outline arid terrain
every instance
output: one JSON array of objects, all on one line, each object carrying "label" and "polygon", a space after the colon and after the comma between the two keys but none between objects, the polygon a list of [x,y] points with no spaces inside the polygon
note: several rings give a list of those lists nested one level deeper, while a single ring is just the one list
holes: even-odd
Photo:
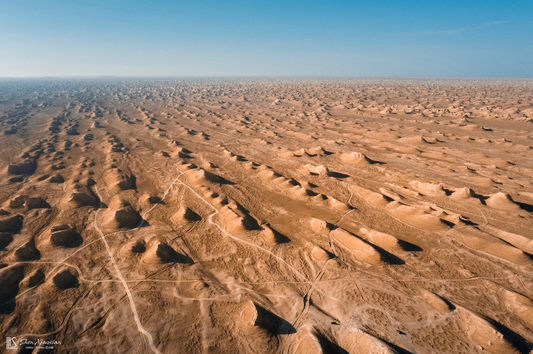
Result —
[{"label": "arid terrain", "polygon": [[[533,80],[506,80],[117,79],[11,80],[0,80],[0,328],[5,337],[17,337],[18,352],[93,353],[473,353],[531,353],[533,349]],[[20,339],[55,341],[54,349],[25,348]]]}]

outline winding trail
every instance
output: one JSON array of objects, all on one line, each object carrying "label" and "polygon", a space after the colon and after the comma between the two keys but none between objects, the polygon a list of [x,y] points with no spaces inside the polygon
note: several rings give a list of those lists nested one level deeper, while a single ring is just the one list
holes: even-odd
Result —
[{"label": "winding trail", "polygon": [[315,279],[312,283],[308,291],[303,298],[303,302],[304,300],[302,311],[298,315],[292,325],[294,329],[294,332],[289,333],[281,348],[280,352],[283,354],[289,354],[290,344],[294,333],[296,333],[299,328],[300,327],[305,316],[309,312],[309,308],[311,304],[311,296],[317,285],[321,280],[329,262],[332,259],[329,259],[324,262],[324,264],[317,275]]},{"label": "winding trail", "polygon": [[188,185],[182,181],[178,179],[181,175],[185,175],[179,170],[180,174],[176,180],[177,182],[185,187],[189,190],[196,196],[215,211],[207,218],[207,222],[212,225],[216,227],[224,234],[234,240],[247,245],[258,249],[270,255],[278,260],[290,268],[295,274],[306,282],[311,284],[307,277],[285,261],[284,259],[280,257],[268,250],[264,248],[250,242],[244,240],[233,235],[229,233],[223,228],[218,224],[212,220],[213,216],[221,213],[215,207]]},{"label": "winding trail", "polygon": [[[93,225],[95,230],[97,231],[100,237],[106,248],[107,252],[119,279],[123,286],[125,290],[128,297],[131,309],[133,313],[136,324],[139,331],[141,333],[145,336],[148,342],[149,347],[154,353],[161,354],[161,353],[155,346],[151,334],[145,330],[140,321],[136,306],[131,292],[129,287],[120,270],[115,260],[104,234],[101,230],[98,225],[97,219],[98,215],[100,209],[98,209],[95,214]],[[101,196],[98,191],[97,187],[95,185],[95,192],[101,201]]]}]

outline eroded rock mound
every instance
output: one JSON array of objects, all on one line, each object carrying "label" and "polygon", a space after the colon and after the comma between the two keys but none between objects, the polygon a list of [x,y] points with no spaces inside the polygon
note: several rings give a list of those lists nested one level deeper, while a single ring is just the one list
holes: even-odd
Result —
[{"label": "eroded rock mound", "polygon": [[14,175],[32,175],[35,171],[37,167],[37,164],[36,159],[26,159],[25,161],[18,163],[13,163],[9,164],[8,169],[8,173]]},{"label": "eroded rock mound", "polygon": [[34,240],[32,239],[17,249],[14,254],[16,260],[21,261],[29,261],[37,259],[40,257],[40,253],[38,249],[36,248]]},{"label": "eroded rock mound", "polygon": [[109,209],[105,213],[103,220],[103,226],[110,229],[133,228],[140,227],[143,221],[143,220],[139,213],[126,201],[119,198],[115,198],[110,204]]},{"label": "eroded rock mound", "polygon": [[10,312],[14,305],[14,299],[19,290],[19,282],[23,279],[24,275],[24,267],[21,265],[14,265],[0,269],[0,313],[5,313]]},{"label": "eroded rock mound", "polygon": [[191,209],[187,207],[183,207],[177,212],[173,215],[171,219],[174,223],[178,224],[183,223],[199,221],[202,219],[201,216]]},{"label": "eroded rock mound", "polygon": [[25,202],[24,205],[25,203],[26,208],[31,209],[45,208],[49,208],[50,207],[49,205],[44,198],[36,197],[28,197]]},{"label": "eroded rock mound", "polygon": [[23,216],[21,215],[14,215],[10,216],[0,217],[0,232],[8,232],[13,233],[19,231],[23,224]]},{"label": "eroded rock mound", "polygon": [[340,159],[345,163],[359,165],[363,165],[370,164],[371,160],[366,157],[363,153],[357,152],[349,152],[351,153],[340,154]]},{"label": "eroded rock mound", "polygon": [[120,251],[120,255],[123,257],[128,258],[144,253],[146,250],[146,244],[144,240],[140,239],[140,240],[131,241],[127,243],[122,247]]},{"label": "eroded rock mound", "polygon": [[136,180],[135,176],[125,174],[116,169],[112,169],[106,176],[105,179],[109,190],[117,192],[122,190],[135,189],[136,187]]},{"label": "eroded rock mound", "polygon": [[155,195],[148,194],[144,194],[140,199],[140,203],[147,204],[155,204],[160,203],[162,202],[161,198]]},{"label": "eroded rock mound", "polygon": [[51,183],[64,183],[65,180],[64,179],[60,174],[56,174],[56,175],[50,177],[48,181]]},{"label": "eroded rock mound", "polygon": [[71,288],[75,288],[79,286],[78,278],[68,269],[64,269],[55,274],[53,278],[52,279],[54,286],[61,290],[63,290]]},{"label": "eroded rock mound", "polygon": [[148,247],[142,258],[145,263],[153,264],[170,263],[192,263],[192,260],[188,257],[179,253],[166,243],[156,239],[152,239],[149,243]]},{"label": "eroded rock mound", "polygon": [[82,244],[82,239],[80,235],[73,229],[69,225],[63,224],[65,225],[57,225],[52,227],[51,232],[50,241],[53,245],[63,247],[76,247]]},{"label": "eroded rock mound", "polygon": [[30,275],[27,279],[27,284],[29,287],[33,287],[38,285],[42,283],[45,279],[45,275],[41,269],[38,269]]},{"label": "eroded rock mound", "polygon": [[13,240],[13,235],[10,233],[4,232],[0,232],[0,250],[4,250]]},{"label": "eroded rock mound", "polygon": [[519,205],[515,203],[515,202],[510,195],[502,192],[499,192],[492,195],[486,200],[486,204],[491,207],[497,209],[512,212],[519,212],[521,209]]},{"label": "eroded rock mound", "polygon": [[78,183],[74,185],[73,190],[68,200],[68,202],[76,207],[93,206],[97,206],[101,203],[98,198],[92,191],[89,187]]}]

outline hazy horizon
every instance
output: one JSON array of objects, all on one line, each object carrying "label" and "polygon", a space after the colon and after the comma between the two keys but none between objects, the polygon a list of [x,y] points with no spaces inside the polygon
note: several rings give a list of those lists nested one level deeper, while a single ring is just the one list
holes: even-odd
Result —
[{"label": "hazy horizon", "polygon": [[70,75],[66,76],[0,76],[0,80],[11,79],[17,80],[30,79],[197,79],[230,79],[234,78],[253,79],[320,79],[324,79],[361,80],[359,79],[376,80],[455,80],[453,79],[463,80],[532,80],[533,76],[513,76],[449,76],[347,76],[309,75],[252,75],[163,75],[159,76],[151,75]]},{"label": "hazy horizon", "polygon": [[221,3],[213,1],[176,3],[169,1],[149,4],[138,1],[105,1],[77,2],[55,0],[44,3],[34,1],[0,2],[0,77],[14,78],[33,77],[343,77],[364,78],[533,78],[533,25],[530,16],[533,10],[531,1],[510,1],[503,3],[494,1],[402,2],[384,1],[377,4],[330,1],[255,2],[233,1]]}]

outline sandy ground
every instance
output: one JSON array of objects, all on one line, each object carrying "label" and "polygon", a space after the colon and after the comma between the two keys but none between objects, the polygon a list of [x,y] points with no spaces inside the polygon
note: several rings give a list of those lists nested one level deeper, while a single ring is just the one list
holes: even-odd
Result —
[{"label": "sandy ground", "polygon": [[56,341],[54,353],[530,353],[533,348],[533,81],[523,80],[261,80],[36,80],[0,81],[0,332],[22,343],[21,339]]}]

